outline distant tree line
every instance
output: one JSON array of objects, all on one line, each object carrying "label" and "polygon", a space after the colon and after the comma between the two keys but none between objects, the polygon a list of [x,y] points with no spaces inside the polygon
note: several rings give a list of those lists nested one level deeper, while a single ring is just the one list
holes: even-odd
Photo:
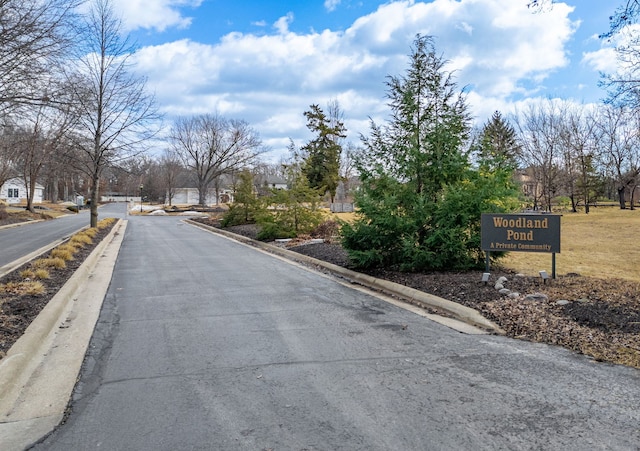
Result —
[{"label": "distant tree line", "polygon": [[[637,63],[639,59],[637,39],[630,35],[616,48],[624,69],[605,76],[601,82],[610,96],[599,106],[578,105],[567,101],[545,100],[507,117],[497,112],[482,127],[472,128],[467,102],[436,52],[432,37],[421,36],[416,39],[407,72],[387,79],[387,94],[392,117],[385,124],[371,124],[370,134],[356,143],[348,138],[343,112],[336,100],[323,107],[315,103],[303,112],[311,138],[300,146],[291,142],[287,156],[276,163],[262,160],[266,150],[254,128],[241,119],[227,118],[215,113],[174,118],[165,137],[159,138],[159,116],[154,98],[146,92],[145,79],[134,74],[130,58],[137,48],[129,43],[110,0],[91,0],[88,14],[78,14],[79,0],[4,0],[0,5],[0,181],[19,176],[28,188],[27,208],[31,208],[36,181],[43,184],[49,201],[67,200],[79,192],[89,197],[92,206],[91,225],[96,222],[99,193],[141,194],[149,201],[171,203],[177,187],[196,187],[200,204],[206,203],[206,192],[240,187],[241,175],[249,171],[256,194],[277,197],[267,182],[278,179],[290,188],[309,189],[301,198],[333,201],[340,195],[355,196],[362,213],[369,209],[367,223],[372,235],[379,222],[392,223],[407,239],[400,245],[404,253],[417,261],[435,261],[427,248],[440,249],[455,236],[463,241],[461,247],[477,253],[475,238],[457,224],[467,221],[460,203],[476,211],[497,208],[529,208],[548,211],[560,201],[575,211],[603,200],[616,200],[621,208],[635,208],[640,174]],[[611,18],[611,28],[601,36],[613,40],[638,21],[638,1],[624,2]],[[362,264],[386,257],[384,253],[362,251]],[[353,234],[353,242],[363,238],[364,226]],[[530,6],[538,8],[551,2],[529,1]],[[449,222],[447,236],[440,236],[438,230]]]}]

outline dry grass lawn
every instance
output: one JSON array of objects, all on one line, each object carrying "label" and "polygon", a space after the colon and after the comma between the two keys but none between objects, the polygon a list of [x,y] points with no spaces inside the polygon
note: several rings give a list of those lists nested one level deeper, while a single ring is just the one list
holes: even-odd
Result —
[{"label": "dry grass lawn", "polygon": [[[67,208],[67,207],[58,203],[55,204],[47,201],[39,204],[34,204],[38,207],[43,207],[47,209],[36,209],[36,214],[44,214],[50,217],[57,217],[71,213]],[[27,204],[23,203],[16,205],[11,205],[7,206],[7,211],[8,213],[20,216],[21,215],[26,218],[32,214],[28,212],[25,212],[24,207]]]},{"label": "dry grass lawn", "polygon": [[[577,213],[563,213],[561,220],[561,253],[556,255],[556,269],[557,275],[572,273],[599,278],[620,278],[640,282],[640,238],[637,234],[640,230],[640,210],[621,210],[616,207],[592,207],[588,215],[583,212]],[[552,255],[547,253],[519,252],[511,252],[501,262],[502,266],[524,274],[537,276],[540,270],[545,270],[551,275],[552,263]],[[340,213],[331,215],[348,222],[353,220],[355,213]]]},{"label": "dry grass lawn", "polygon": [[[640,240],[638,236],[640,225],[640,210],[621,210],[615,207],[591,208],[590,214],[578,213],[564,213],[561,219],[561,253],[556,255],[556,271],[558,275],[571,273],[600,278],[620,278],[640,282]],[[545,253],[510,252],[500,264],[528,275],[537,275],[539,270],[545,270],[551,275],[552,255]]]}]

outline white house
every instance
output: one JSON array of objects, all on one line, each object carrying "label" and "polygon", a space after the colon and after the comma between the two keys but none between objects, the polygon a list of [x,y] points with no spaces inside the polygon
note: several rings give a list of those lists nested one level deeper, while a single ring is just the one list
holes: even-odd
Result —
[{"label": "white house", "polygon": [[280,177],[274,176],[269,176],[271,177],[267,177],[264,183],[265,186],[271,189],[282,190],[286,190],[288,187],[287,181],[284,179]]},{"label": "white house", "polygon": [[[11,178],[0,187],[0,199],[10,204],[15,204],[26,203],[27,197],[27,189],[22,179],[18,178]],[[38,183],[36,183],[35,191],[33,197],[33,204],[42,203],[44,187]]]},{"label": "white house", "polygon": [[[174,205],[196,205],[199,201],[199,190],[196,188],[175,188],[173,197],[170,202]],[[225,189],[219,191],[219,202],[226,203],[233,201],[233,191]],[[217,204],[216,194],[214,189],[210,189],[205,198],[206,205],[212,205]],[[168,193],[165,202],[168,205]]]}]

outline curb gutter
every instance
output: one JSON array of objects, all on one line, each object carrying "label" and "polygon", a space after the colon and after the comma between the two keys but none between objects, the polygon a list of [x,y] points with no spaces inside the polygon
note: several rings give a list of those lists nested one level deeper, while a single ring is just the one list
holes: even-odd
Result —
[{"label": "curb gutter", "polygon": [[110,232],[98,245],[55,296],[49,302],[0,362],[0,442],[3,450],[23,450],[53,430],[62,419],[77,378],[107,290],[126,227],[126,221],[118,220]]},{"label": "curb gutter", "polygon": [[88,226],[84,226],[73,232],[67,237],[61,238],[38,249],[30,253],[23,257],[5,265],[0,268],[0,278],[18,268],[24,264],[36,258],[52,249],[66,241],[72,236],[77,233],[89,227]]},{"label": "curb gutter", "polygon": [[330,263],[246,237],[211,226],[206,225],[186,218],[185,222],[195,226],[221,235],[297,262],[319,266],[355,284],[361,285],[404,300],[409,303],[420,307],[434,309],[451,316],[458,320],[492,333],[503,335],[506,334],[498,325],[485,318],[476,310],[431,294],[399,284],[370,276]]},{"label": "curb gutter", "polygon": [[20,222],[0,226],[0,230],[14,228],[19,227],[25,225],[36,223],[45,221],[42,219],[38,219],[40,220],[34,220],[30,221]]}]

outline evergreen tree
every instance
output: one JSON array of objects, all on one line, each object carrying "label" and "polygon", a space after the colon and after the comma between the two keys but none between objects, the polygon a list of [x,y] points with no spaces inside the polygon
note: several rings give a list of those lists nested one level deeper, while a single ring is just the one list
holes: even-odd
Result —
[{"label": "evergreen tree", "polygon": [[260,199],[258,198],[254,189],[254,178],[251,172],[245,169],[239,175],[239,182],[234,195],[234,202],[230,207],[223,217],[222,222],[223,227],[242,224],[254,223],[258,217],[264,214],[265,209]]},{"label": "evergreen tree", "polygon": [[[314,104],[304,114],[307,119],[307,127],[316,134],[315,138],[308,142],[301,150],[306,154],[303,167],[303,172],[311,188],[318,189],[323,193],[328,191],[333,202],[340,179],[339,175],[341,147],[340,140],[346,137],[344,124],[339,117],[327,116],[319,106]],[[334,107],[334,113],[339,114],[339,109]]]},{"label": "evergreen tree", "polygon": [[495,111],[492,116],[483,127],[481,134],[479,146],[479,154],[480,160],[486,164],[492,163],[490,169],[498,169],[515,170],[517,167],[517,159],[519,158],[521,150],[515,130],[503,117],[500,112]]},{"label": "evergreen tree", "polygon": [[521,148],[514,128],[496,111],[482,128],[478,149],[478,161],[477,168],[472,177],[475,181],[474,186],[480,193],[479,197],[485,199],[486,205],[483,212],[496,212],[517,210],[521,206],[519,186],[514,178],[514,172],[518,167],[517,161],[520,156]]},{"label": "evergreen tree", "polygon": [[268,240],[280,238],[293,238],[301,234],[309,233],[322,222],[323,216],[320,206],[321,197],[318,190],[310,187],[308,182],[303,174],[290,173],[291,186],[287,189],[273,189],[271,195],[267,198],[270,208],[264,210],[257,219],[257,223],[262,228],[257,238],[261,240]]},{"label": "evergreen tree", "polygon": [[362,187],[356,197],[360,217],[352,224],[345,224],[342,229],[343,243],[354,265],[359,267],[392,266],[405,270],[442,269],[460,269],[483,265],[483,254],[480,248],[480,214],[485,211],[499,211],[502,207],[497,204],[489,181],[472,168],[465,147],[470,133],[468,108],[462,93],[458,91],[450,73],[444,71],[445,61],[437,54],[431,37],[418,35],[415,41],[408,69],[403,77],[390,77],[387,83],[389,103],[392,113],[389,123],[383,127],[372,123],[371,136],[363,139],[365,150],[356,163],[361,175]]}]

